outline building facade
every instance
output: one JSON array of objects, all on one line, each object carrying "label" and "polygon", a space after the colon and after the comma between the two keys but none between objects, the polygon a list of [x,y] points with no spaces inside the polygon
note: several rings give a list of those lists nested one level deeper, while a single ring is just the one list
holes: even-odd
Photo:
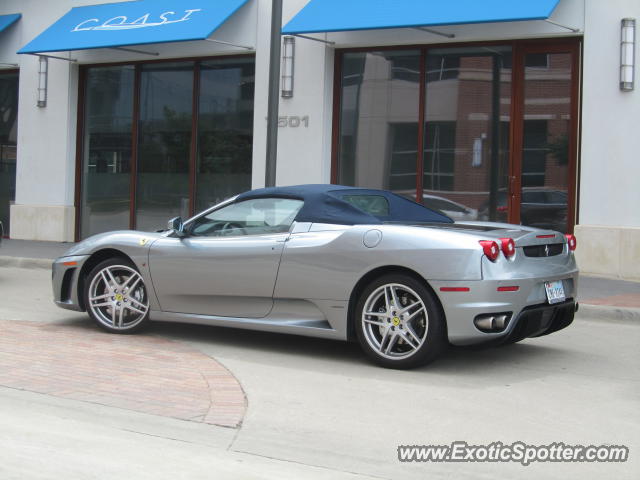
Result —
[{"label": "building facade", "polygon": [[[640,115],[638,87],[628,92],[620,89],[622,19],[640,17],[640,4],[633,0],[560,0],[543,19],[513,18],[422,27],[398,26],[391,23],[361,28],[355,24],[336,31],[318,16],[316,27],[298,28],[306,9],[324,0],[284,0],[283,30],[293,32],[283,65],[288,91],[279,100],[277,184],[334,183],[389,189],[462,220],[496,220],[576,232],[580,267],[584,272],[640,280],[640,202],[637,122]],[[97,48],[84,48],[16,54],[74,8],[99,4],[92,0],[3,0],[0,15],[22,14],[0,34],[0,216],[11,238],[73,242],[99,232],[117,229],[160,229],[171,216],[188,216],[239,192],[264,185],[265,171],[271,0],[237,0],[237,8],[207,39]],[[128,18],[125,13],[105,20],[88,10],[89,15],[80,28],[120,25],[108,34],[122,37],[123,25],[153,24],[153,15]],[[234,0],[200,1],[198,7],[175,1],[169,19],[186,21]],[[340,12],[340,19],[349,19],[349,12]]]}]

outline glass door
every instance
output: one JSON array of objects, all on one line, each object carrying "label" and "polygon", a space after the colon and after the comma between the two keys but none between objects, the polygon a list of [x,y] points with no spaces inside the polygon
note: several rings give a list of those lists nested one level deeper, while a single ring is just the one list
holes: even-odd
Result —
[{"label": "glass door", "polygon": [[189,184],[189,169],[193,113],[193,75],[194,65],[190,62],[144,64],[141,70],[140,111],[138,149],[136,201],[136,228],[147,232],[164,228],[167,219],[176,216],[188,217],[190,197]]},{"label": "glass door", "polygon": [[441,211],[455,220],[507,221],[507,190],[509,167],[509,112],[511,92],[511,70],[512,48],[507,45],[493,45],[435,49],[428,50],[426,57],[426,83],[423,154],[422,158],[421,199],[424,206]]},{"label": "glass door", "polygon": [[514,223],[566,232],[571,232],[574,226],[577,129],[577,44],[559,45],[527,45],[518,50],[518,60],[514,66],[519,88],[516,92],[515,102],[516,120],[512,169],[510,220]]}]

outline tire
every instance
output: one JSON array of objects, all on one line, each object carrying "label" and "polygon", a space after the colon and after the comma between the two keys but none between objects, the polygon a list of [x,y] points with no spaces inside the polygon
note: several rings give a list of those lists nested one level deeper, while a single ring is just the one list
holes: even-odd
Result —
[{"label": "tire", "polygon": [[[404,274],[387,274],[375,280],[366,287],[359,298],[356,307],[355,327],[357,336],[362,349],[377,364],[387,368],[408,369],[425,365],[435,360],[447,345],[445,321],[439,305],[434,296],[425,285],[414,277]],[[403,308],[397,309],[398,303]]]},{"label": "tire", "polygon": [[86,279],[85,284],[84,298],[87,312],[92,319],[103,329],[111,333],[133,333],[145,327],[149,319],[149,296],[144,280],[135,266],[129,260],[117,257],[102,261],[91,270]]}]

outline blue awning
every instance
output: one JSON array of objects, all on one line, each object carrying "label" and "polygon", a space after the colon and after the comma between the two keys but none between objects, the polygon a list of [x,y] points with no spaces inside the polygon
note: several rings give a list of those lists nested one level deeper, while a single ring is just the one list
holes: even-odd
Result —
[{"label": "blue awning", "polygon": [[295,34],[399,28],[424,27],[446,25],[535,20],[545,20],[550,16],[560,0],[382,0],[312,0],[282,29],[283,34]]},{"label": "blue awning", "polygon": [[140,0],[129,2],[104,4],[75,7],[17,52],[21,54],[117,47],[136,45],[199,40],[205,40],[241,7],[249,0]]},{"label": "blue awning", "polygon": [[21,18],[21,14],[9,14],[7,15],[0,15],[0,32],[4,31],[7,28],[13,24],[18,20]]}]

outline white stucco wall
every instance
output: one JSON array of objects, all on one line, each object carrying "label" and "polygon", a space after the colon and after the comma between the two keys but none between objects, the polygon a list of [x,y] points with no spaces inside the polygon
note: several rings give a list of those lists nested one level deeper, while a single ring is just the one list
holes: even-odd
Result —
[{"label": "white stucco wall", "polygon": [[[640,2],[633,0],[611,0],[607,2],[588,0],[587,9],[583,62],[583,91],[581,172],[580,223],[590,225],[640,227],[640,138],[638,124],[640,117],[640,69],[636,68],[636,90],[624,93],[619,87],[620,51],[620,24],[623,17],[637,18],[640,28]],[[636,52],[636,62],[640,58]]]},{"label": "white stucco wall", "polygon": [[[577,256],[582,272],[640,280],[640,136],[637,131],[640,117],[640,69],[635,66],[636,90],[629,92],[619,90],[620,44],[621,18],[630,17],[640,21],[640,3],[636,0],[587,0],[583,63],[582,139],[580,172],[579,221],[575,231],[579,244]],[[637,53],[638,44],[636,31],[636,64],[640,57]]]}]

